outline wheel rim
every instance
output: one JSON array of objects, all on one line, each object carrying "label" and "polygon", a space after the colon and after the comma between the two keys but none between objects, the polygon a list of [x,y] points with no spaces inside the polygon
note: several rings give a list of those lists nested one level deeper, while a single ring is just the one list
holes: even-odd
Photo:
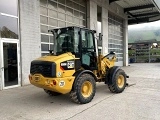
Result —
[{"label": "wheel rim", "polygon": [[82,85],[81,90],[81,94],[82,92],[83,97],[89,97],[91,95],[93,87],[91,83],[89,81],[85,81]]},{"label": "wheel rim", "polygon": [[123,75],[119,75],[118,77],[117,84],[119,88],[123,88],[124,84],[124,76]]}]

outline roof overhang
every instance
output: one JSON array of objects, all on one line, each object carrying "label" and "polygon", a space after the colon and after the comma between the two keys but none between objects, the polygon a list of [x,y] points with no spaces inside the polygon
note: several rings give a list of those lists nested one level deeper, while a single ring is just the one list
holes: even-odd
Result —
[{"label": "roof overhang", "polygon": [[129,25],[134,24],[144,23],[151,22],[155,21],[160,20],[160,0],[109,0],[109,3],[115,2],[123,8],[124,8],[124,12],[128,17],[128,23]]},{"label": "roof overhang", "polygon": [[151,1],[157,9],[160,13],[160,0],[151,0]]}]

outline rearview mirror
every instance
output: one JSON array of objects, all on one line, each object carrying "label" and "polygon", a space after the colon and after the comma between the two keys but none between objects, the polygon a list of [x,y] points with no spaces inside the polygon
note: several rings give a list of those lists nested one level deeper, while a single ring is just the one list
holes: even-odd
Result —
[{"label": "rearview mirror", "polygon": [[100,32],[99,34],[99,40],[102,41],[102,36],[103,36]]}]

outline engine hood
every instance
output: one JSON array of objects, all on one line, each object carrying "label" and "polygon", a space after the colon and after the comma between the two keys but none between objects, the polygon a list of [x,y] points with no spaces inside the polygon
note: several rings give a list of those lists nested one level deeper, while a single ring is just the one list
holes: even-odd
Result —
[{"label": "engine hood", "polygon": [[75,59],[75,55],[71,54],[73,53],[67,52],[69,53],[65,53],[57,56],[51,55],[43,56],[35,60],[42,61],[46,61],[58,63],[62,61],[73,59]]}]

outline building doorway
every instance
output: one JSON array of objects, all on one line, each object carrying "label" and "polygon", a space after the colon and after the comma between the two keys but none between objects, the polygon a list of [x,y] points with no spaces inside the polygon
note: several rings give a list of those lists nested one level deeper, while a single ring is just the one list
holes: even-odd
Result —
[{"label": "building doorway", "polygon": [[13,40],[9,39],[8,40],[6,39],[2,39],[1,42],[1,58],[0,58],[2,62],[1,63],[1,68],[2,84],[2,89],[6,89],[20,86],[19,69],[20,68],[19,65],[19,45],[18,40],[12,39]]}]

